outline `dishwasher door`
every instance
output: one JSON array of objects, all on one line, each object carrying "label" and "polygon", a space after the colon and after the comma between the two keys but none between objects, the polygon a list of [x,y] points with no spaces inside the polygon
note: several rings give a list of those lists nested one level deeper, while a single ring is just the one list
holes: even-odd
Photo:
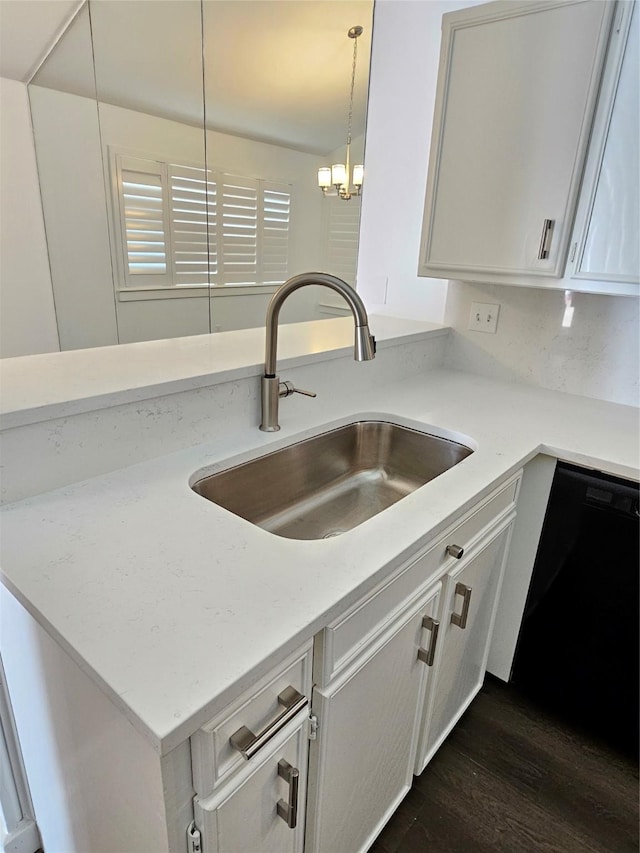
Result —
[{"label": "dishwasher door", "polygon": [[638,617],[640,542],[637,484],[559,462],[554,479],[527,600],[511,680],[534,700],[634,757],[638,756],[639,621]]}]

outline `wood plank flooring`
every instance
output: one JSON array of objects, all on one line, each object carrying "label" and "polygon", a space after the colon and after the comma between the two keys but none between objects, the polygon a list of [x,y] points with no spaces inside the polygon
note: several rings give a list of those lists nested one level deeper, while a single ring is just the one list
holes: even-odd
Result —
[{"label": "wood plank flooring", "polygon": [[421,776],[415,779],[413,787],[369,853],[517,853],[638,853],[638,763],[541,710],[512,687],[488,676],[485,686]]}]

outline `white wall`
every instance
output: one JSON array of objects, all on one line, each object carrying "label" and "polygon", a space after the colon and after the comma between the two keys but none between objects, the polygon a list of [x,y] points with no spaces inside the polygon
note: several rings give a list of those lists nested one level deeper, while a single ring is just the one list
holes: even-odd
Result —
[{"label": "white wall", "polygon": [[[447,363],[451,367],[504,379],[530,382],[543,387],[635,406],[639,404],[639,300],[634,297],[616,297],[579,293],[572,294],[574,311],[571,326],[565,329],[561,324],[565,311],[565,292],[492,285],[474,285],[451,281],[444,322],[455,330],[450,341]],[[467,330],[471,302],[497,303],[501,307],[496,335]]]},{"label": "white wall", "polygon": [[57,351],[59,347],[40,196],[26,86],[20,82],[0,77],[0,357],[17,356],[33,353]]},{"label": "white wall", "polygon": [[41,179],[42,203],[45,217],[61,350],[117,344],[118,336],[111,266],[111,253],[107,223],[97,107],[93,100],[33,85],[30,91],[39,173]]},{"label": "white wall", "polygon": [[438,67],[442,14],[474,3],[443,0],[376,0],[366,143],[366,182],[364,186],[361,235],[358,265],[358,290],[369,306],[384,304],[388,312],[438,322],[443,321],[447,282],[417,277],[417,271],[430,139]]}]

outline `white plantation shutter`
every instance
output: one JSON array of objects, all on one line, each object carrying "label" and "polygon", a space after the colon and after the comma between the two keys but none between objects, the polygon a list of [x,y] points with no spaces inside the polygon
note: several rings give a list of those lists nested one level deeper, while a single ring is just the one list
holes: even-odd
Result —
[{"label": "white plantation shutter", "polygon": [[[216,226],[216,188],[214,184],[207,185],[207,176],[204,168],[183,166],[171,164],[169,170],[171,219],[170,224],[171,251],[173,278],[172,285],[177,286],[190,286],[207,285],[209,273],[207,247],[207,234],[212,234],[215,242]],[[216,254],[214,250],[212,264],[215,269]]]},{"label": "white plantation shutter", "polygon": [[261,232],[262,238],[262,243],[260,255],[262,262],[262,284],[281,284],[288,278],[289,260],[289,236],[291,209],[291,188],[287,185],[262,182],[262,205],[263,219]]},{"label": "white plantation shutter", "polygon": [[216,246],[219,273],[212,280],[212,284],[222,286],[246,286],[266,284],[281,284],[288,278],[289,260],[289,238],[291,207],[291,188],[289,184],[270,182],[259,179],[216,172],[211,172],[211,180],[217,185],[219,202],[219,214]]},{"label": "white plantation shutter", "polygon": [[325,199],[327,206],[327,240],[325,250],[325,267],[326,271],[341,278],[349,284],[355,286],[361,201],[360,196],[353,196],[349,201],[330,196]]},{"label": "white plantation shutter", "polygon": [[166,251],[162,184],[159,176],[127,171],[123,175],[123,193],[127,242],[128,272],[133,275],[166,271]]},{"label": "white plantation shutter", "polygon": [[279,285],[287,279],[289,264],[289,238],[291,211],[291,185],[242,176],[236,176],[198,166],[174,164],[114,153],[118,206],[120,214],[123,278],[125,287],[135,288],[223,286]]},{"label": "white plantation shutter", "polygon": [[221,229],[218,235],[218,251],[221,264],[219,279],[216,283],[223,285],[249,285],[258,283],[258,181],[250,179],[226,175],[222,175],[218,180],[221,202]]},{"label": "white plantation shutter", "polygon": [[208,282],[210,286],[214,286],[218,283],[220,274],[220,255],[218,249],[218,241],[221,230],[221,224],[220,207],[218,187],[217,183],[213,180],[211,172],[207,172],[207,181],[208,215],[207,227],[208,241],[209,277]]},{"label": "white plantation shutter", "polygon": [[167,221],[166,196],[162,172],[162,164],[155,161],[121,156],[118,163],[118,184],[120,188],[120,202],[122,237],[124,247],[125,279],[130,286],[165,283],[168,268]]}]

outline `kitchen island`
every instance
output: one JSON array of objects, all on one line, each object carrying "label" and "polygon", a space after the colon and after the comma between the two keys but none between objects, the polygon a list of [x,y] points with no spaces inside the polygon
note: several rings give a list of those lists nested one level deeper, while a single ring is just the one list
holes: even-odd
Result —
[{"label": "kitchen island", "polygon": [[[106,357],[99,370],[104,386],[90,393],[92,374],[65,399],[64,382],[48,397],[38,390],[36,372],[48,358],[52,376],[66,356],[82,359],[81,353],[63,353],[6,369],[22,372],[22,394],[7,392],[2,439],[9,501],[2,510],[2,580],[11,596],[5,594],[2,645],[11,690],[18,603],[153,750],[166,773],[167,759],[177,756],[192,735],[379,585],[519,470],[542,455],[635,480],[639,478],[638,411],[634,408],[454,371],[443,368],[447,329],[374,316],[371,325],[381,342],[376,360],[357,366],[348,357],[349,319],[308,324],[306,343],[282,341],[282,376],[318,393],[318,400],[288,400],[281,406],[281,432],[267,435],[258,431],[259,330],[252,356],[207,373],[190,366],[177,376],[180,348],[193,351],[197,343],[166,342],[162,358],[172,363],[173,385],[163,382],[161,364],[149,358],[153,345],[129,345],[153,371],[157,379],[128,381],[125,346],[115,385]],[[218,470],[337,426],[363,419],[388,420],[458,440],[475,450],[468,458],[386,510],[340,536],[320,541],[294,541],[270,534],[195,494],[189,486],[195,472]],[[41,493],[20,494],[21,482],[31,479],[31,466],[42,466]],[[313,336],[321,333],[335,337],[329,356],[313,352]],[[87,359],[100,359],[99,351],[88,351]]]}]

